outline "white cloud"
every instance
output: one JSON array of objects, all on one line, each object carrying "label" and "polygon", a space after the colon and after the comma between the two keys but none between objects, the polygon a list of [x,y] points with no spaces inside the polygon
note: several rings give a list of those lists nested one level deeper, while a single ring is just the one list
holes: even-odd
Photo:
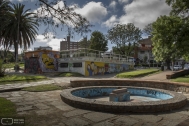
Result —
[{"label": "white cloud", "polygon": [[115,25],[115,24],[119,22],[118,18],[117,20],[117,15],[112,15],[107,21],[102,24],[105,25],[107,27],[111,27]]},{"label": "white cloud", "polygon": [[115,9],[117,4],[116,1],[112,1],[109,6],[110,7],[114,9]]},{"label": "white cloud", "polygon": [[[168,15],[171,10],[171,6],[170,8],[165,2],[165,0],[133,0],[133,2],[124,6],[125,15],[123,15],[118,19],[120,24],[134,23],[135,26],[140,28],[143,29],[146,25],[155,21],[156,21],[157,17],[159,17],[161,15]],[[117,20],[114,20],[114,22],[111,22],[112,19],[112,17],[105,22],[105,23],[110,22],[112,23],[112,24],[117,22]],[[108,24],[107,26],[109,26]]]},{"label": "white cloud", "polygon": [[92,2],[94,1],[90,2],[85,5],[81,8],[77,8],[75,11],[83,16],[89,21],[94,23],[99,22],[97,23],[101,22],[104,17],[108,14],[107,10],[102,3],[103,2]]},{"label": "white cloud", "polygon": [[38,35],[35,42],[34,43],[30,49],[32,49],[33,51],[34,47],[45,46],[49,46],[53,48],[53,50],[55,50],[59,51],[60,47],[60,41],[64,40],[62,39],[64,38],[54,38],[44,39],[44,36],[42,35]]},{"label": "white cloud", "polygon": [[118,0],[120,4],[121,2],[121,4],[124,3],[128,3],[130,1],[128,0]]}]

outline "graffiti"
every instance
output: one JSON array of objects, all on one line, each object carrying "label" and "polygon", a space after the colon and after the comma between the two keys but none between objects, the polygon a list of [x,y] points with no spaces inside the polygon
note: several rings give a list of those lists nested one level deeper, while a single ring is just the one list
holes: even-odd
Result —
[{"label": "graffiti", "polygon": [[39,55],[39,61],[40,67],[43,72],[48,72],[57,71],[58,69],[58,57],[57,59],[58,55],[59,54],[53,54],[53,52],[43,53],[45,52],[40,52]]},{"label": "graffiti", "polygon": [[97,62],[86,62],[86,76],[101,75],[103,75],[105,71],[104,64],[105,63]]},{"label": "graffiti", "polygon": [[86,64],[85,67],[85,74],[86,76],[101,75],[113,73],[124,71],[128,70],[129,69],[129,65],[125,64],[119,64],[111,63],[95,62],[90,62],[88,61],[84,63]]},{"label": "graffiti", "polygon": [[40,67],[39,62],[37,57],[32,57],[30,58],[26,58],[25,61],[25,73],[41,73],[41,72],[40,69],[41,71]]}]

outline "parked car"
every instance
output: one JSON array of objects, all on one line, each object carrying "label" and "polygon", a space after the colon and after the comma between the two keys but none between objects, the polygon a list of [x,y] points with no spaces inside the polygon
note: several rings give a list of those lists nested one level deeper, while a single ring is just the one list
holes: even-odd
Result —
[{"label": "parked car", "polygon": [[174,65],[173,70],[181,70],[182,68],[182,66],[180,65]]},{"label": "parked car", "polygon": [[184,70],[189,70],[189,64],[185,64],[184,66]]}]

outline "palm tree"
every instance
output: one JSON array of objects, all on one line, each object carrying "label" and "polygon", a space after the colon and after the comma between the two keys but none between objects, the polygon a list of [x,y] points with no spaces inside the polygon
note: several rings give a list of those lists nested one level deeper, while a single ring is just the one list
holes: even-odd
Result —
[{"label": "palm tree", "polygon": [[3,38],[4,38],[2,42],[1,40],[1,44],[5,46],[3,47],[7,47],[14,46],[15,50],[15,56],[16,62],[17,64],[18,47],[26,49],[30,47],[33,43],[35,40],[37,33],[38,27],[38,23],[36,22],[36,18],[34,17],[34,13],[30,13],[29,10],[24,11],[24,6],[26,5],[20,4],[13,4],[10,11],[6,16],[8,20],[4,25],[4,30],[2,34]]},{"label": "palm tree", "polygon": [[6,16],[10,9],[10,2],[6,0],[0,0],[0,41],[1,43],[2,35],[2,30],[3,32],[4,24],[5,24],[7,20]]}]

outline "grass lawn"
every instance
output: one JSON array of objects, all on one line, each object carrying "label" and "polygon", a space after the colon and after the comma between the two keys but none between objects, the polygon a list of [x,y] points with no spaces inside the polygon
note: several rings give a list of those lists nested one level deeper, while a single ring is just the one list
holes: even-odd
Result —
[{"label": "grass lawn", "polygon": [[45,85],[40,85],[36,86],[28,87],[21,89],[24,91],[37,92],[51,91],[54,90],[61,90],[64,88],[56,85],[51,84],[47,84]]},{"label": "grass lawn", "polygon": [[154,73],[159,72],[159,69],[143,69],[141,70],[137,70],[128,72],[124,72],[116,75],[116,77],[121,78],[128,78],[139,77],[148,75]]},{"label": "grass lawn", "polygon": [[57,76],[62,77],[82,77],[84,76],[79,73],[75,73],[73,72],[74,73],[69,72],[65,72],[60,74]]},{"label": "grass lawn", "polygon": [[15,81],[20,81],[18,82],[22,81],[20,82],[27,81],[36,81],[44,79],[48,79],[44,76],[37,76],[23,75],[7,75],[3,77],[0,77],[0,84],[15,83]]},{"label": "grass lawn", "polygon": [[177,79],[171,79],[171,81],[178,82],[180,82],[189,83],[189,75],[186,75],[186,76],[175,78]]},{"label": "grass lawn", "polygon": [[[6,68],[14,68],[15,64],[16,63],[7,63],[2,65]],[[18,63],[19,67],[24,67],[24,63],[19,63],[19,65]]]},{"label": "grass lawn", "polygon": [[16,108],[15,104],[8,100],[4,98],[1,98],[0,96],[0,117],[3,116],[1,117],[10,116],[15,116],[16,114]]}]

